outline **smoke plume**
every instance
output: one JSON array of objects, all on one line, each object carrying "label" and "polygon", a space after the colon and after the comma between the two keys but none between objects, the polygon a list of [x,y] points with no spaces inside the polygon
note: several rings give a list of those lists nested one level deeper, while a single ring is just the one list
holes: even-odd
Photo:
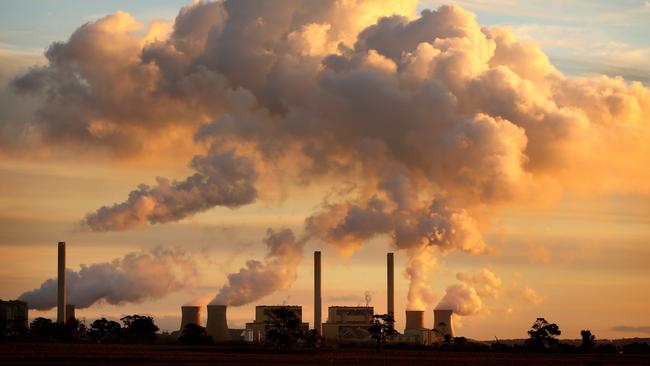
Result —
[{"label": "smoke plume", "polygon": [[296,239],[291,229],[283,229],[277,232],[269,229],[263,243],[267,245],[268,252],[263,262],[255,260],[247,260],[245,267],[234,273],[228,275],[228,280],[210,303],[215,304],[237,306],[244,305],[273,293],[278,290],[288,288],[295,280],[297,276],[297,268],[302,258],[304,242]]},{"label": "smoke plume", "polygon": [[[111,262],[82,265],[79,271],[66,269],[67,296],[67,302],[74,305],[78,308],[86,308],[100,301],[105,301],[110,304],[137,303],[150,299],[161,298],[169,293],[183,289],[196,277],[194,261],[187,253],[179,250],[172,250],[158,247],[149,252],[130,253]],[[57,305],[57,278],[51,278],[42,283],[39,288],[23,293],[19,299],[28,303],[29,309],[44,310],[51,309]]]},{"label": "smoke plume", "polygon": [[502,284],[502,280],[492,272],[484,268],[479,271],[474,273],[457,273],[456,277],[460,282],[448,287],[444,296],[435,309],[453,310],[455,314],[463,316],[475,315],[485,309],[485,301],[496,297]]},{"label": "smoke plume", "polygon": [[544,298],[529,286],[521,285],[516,282],[505,284],[496,274],[485,268],[483,268],[475,272],[466,273],[462,272],[457,273],[456,276],[458,283],[451,285],[447,288],[444,296],[435,309],[453,310],[456,315],[467,316],[493,311],[490,307],[490,301],[500,297],[504,297],[509,305],[506,309],[499,309],[507,313],[511,313],[516,305],[523,305],[528,306],[541,304]]},{"label": "smoke plume", "polygon": [[[16,90],[46,96],[33,129],[47,142],[106,149],[122,157],[136,155],[175,131],[174,136],[194,136],[185,143],[205,149],[189,163],[196,173],[176,183],[160,178],[154,187],[140,186],[123,201],[89,212],[84,222],[92,231],[117,230],[178,220],[217,206],[238,207],[299,186],[353,183],[355,190],[333,202],[328,201],[305,221],[305,236],[332,244],[350,255],[368,240],[382,235],[408,254],[409,308],[421,308],[433,302],[427,273],[434,264],[434,254],[457,250],[472,254],[484,253],[487,247],[480,231],[491,211],[499,207],[552,199],[567,190],[649,193],[650,172],[644,163],[650,159],[650,90],[640,83],[607,77],[566,77],[555,68],[537,45],[520,42],[507,27],[481,27],[472,14],[457,6],[444,6],[415,15],[416,1],[286,1],[280,6],[272,2],[226,0],[222,2],[196,2],[182,9],[168,32],[162,25],[152,25],[147,32],[133,32],[140,26],[126,13],[117,13],[79,27],[66,42],[53,44],[47,52],[48,65],[36,67],[14,81]],[[253,261],[229,280],[233,283],[271,273],[274,266],[285,268],[281,258],[271,253],[264,263]],[[253,288],[251,294],[238,293],[235,286],[227,286],[216,300],[239,305],[267,288]],[[459,311],[472,313],[481,299],[477,290],[463,282],[447,298],[465,297],[476,306]],[[274,288],[285,286],[287,281],[271,274],[270,279]]]}]

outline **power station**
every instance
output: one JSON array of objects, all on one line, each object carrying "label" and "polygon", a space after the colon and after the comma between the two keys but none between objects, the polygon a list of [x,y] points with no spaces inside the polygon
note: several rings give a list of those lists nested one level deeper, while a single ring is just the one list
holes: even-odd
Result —
[{"label": "power station", "polygon": [[[322,338],[324,342],[330,344],[363,343],[372,341],[367,328],[374,317],[374,308],[369,306],[328,306],[327,322],[322,323],[322,282],[321,251],[314,251],[314,323],[313,328]],[[227,314],[227,306],[223,304],[209,304],[207,310],[206,333],[216,342],[227,342],[240,337],[249,342],[264,342],[267,332],[273,321],[274,312],[280,308],[292,312],[303,330],[309,329],[309,324],[302,321],[302,307],[297,305],[261,305],[256,307],[254,321],[247,323],[244,330],[228,329]],[[447,340],[455,336],[453,324],[453,311],[448,309],[435,309],[433,328],[424,328],[424,310],[406,310],[406,325],[403,333],[391,338],[388,342],[420,344],[426,345]],[[75,306],[67,303],[66,274],[66,242],[58,242],[57,310],[57,322],[64,323],[75,316]],[[18,301],[0,301],[0,319],[18,321],[26,325],[28,304]],[[386,304],[387,313],[394,315],[394,253],[387,253],[386,270],[387,275],[386,290],[387,295]],[[201,308],[197,306],[182,306],[180,330],[174,334],[180,334],[187,324],[201,324]]]},{"label": "power station", "polygon": [[[313,329],[320,335],[326,344],[345,344],[366,343],[372,341],[368,331],[368,327],[373,318],[375,308],[368,306],[328,306],[327,321],[322,323],[322,280],[321,251],[315,251],[313,264],[314,278],[314,320]],[[258,305],[255,309],[255,317],[253,321],[246,324],[243,330],[229,329],[227,323],[227,306],[220,304],[207,305],[208,315],[206,329],[207,334],[211,336],[215,342],[223,342],[228,341],[240,334],[245,341],[255,343],[264,342],[267,333],[273,321],[274,313],[277,309],[282,308],[293,313],[295,317],[300,323],[300,328],[307,331],[309,324],[302,321],[302,306],[294,305]],[[434,313],[434,323],[432,328],[425,328],[424,323],[424,310],[406,310],[406,325],[403,333],[391,338],[388,342],[395,343],[406,343],[426,345],[447,340],[454,335],[452,310],[436,309]],[[394,314],[394,253],[387,253],[387,314]],[[191,323],[200,324],[199,308],[195,306],[182,306],[181,332],[186,324]]]}]

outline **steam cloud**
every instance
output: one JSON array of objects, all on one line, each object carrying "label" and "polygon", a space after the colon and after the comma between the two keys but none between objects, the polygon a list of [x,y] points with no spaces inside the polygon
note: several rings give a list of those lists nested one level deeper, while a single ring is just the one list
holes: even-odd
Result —
[{"label": "steam cloud", "polygon": [[[73,304],[78,308],[87,308],[99,301],[105,301],[111,304],[137,303],[150,299],[160,298],[171,292],[183,289],[196,277],[194,261],[189,255],[179,250],[172,250],[158,247],[149,252],[130,253],[109,263],[101,263],[89,265],[81,265],[79,272],[67,268],[66,273],[68,303]],[[57,278],[52,278],[43,282],[39,288],[23,293],[19,299],[28,303],[29,309],[47,310],[57,306]]]},{"label": "steam cloud", "polygon": [[[514,283],[504,286],[502,280],[494,273],[488,269],[484,268],[472,273],[459,272],[455,275],[459,282],[448,287],[447,288],[444,296],[435,309],[453,310],[455,314],[463,316],[469,316],[484,312],[490,311],[487,304],[491,300],[495,299],[502,295],[506,296],[510,303],[523,303],[529,305],[536,305],[541,303],[543,299],[535,290],[527,286],[522,286]],[[509,307],[506,311],[511,312],[513,307]]]},{"label": "steam cloud", "polygon": [[237,272],[228,275],[228,283],[221,288],[210,304],[239,306],[255,301],[280,289],[288,288],[295,280],[297,276],[296,270],[302,258],[304,241],[297,241],[291,229],[283,229],[277,232],[269,229],[263,243],[267,245],[268,252],[264,261],[250,260],[246,262],[246,266]]},{"label": "steam cloud", "polygon": [[[92,231],[119,230],[182,219],[215,206],[239,207],[293,186],[345,181],[354,183],[355,190],[305,219],[306,236],[334,244],[344,253],[353,253],[367,240],[383,235],[408,254],[409,308],[420,309],[433,301],[426,274],[435,263],[435,253],[457,250],[477,255],[487,249],[479,227],[492,208],[557,195],[563,188],[648,192],[650,172],[642,162],[650,160],[650,91],[641,84],[607,76],[567,78],[554,67],[536,44],[520,43],[507,27],[481,28],[472,14],[455,5],[415,14],[416,1],[285,1],[281,7],[271,2],[225,0],[221,2],[197,2],[182,9],[168,33],[162,24],[152,24],[142,36],[133,31],[140,27],[128,14],[119,12],[78,28],[66,43],[54,43],[46,53],[49,64],[34,68],[13,82],[18,91],[46,95],[35,128],[45,140],[105,149],[121,156],[146,151],[142,141],[153,144],[179,129],[193,133],[193,143],[207,148],[189,164],[197,173],[177,183],[160,178],[154,187],[142,186],[131,192],[127,200],[88,214],[84,222]],[[233,283],[267,272],[282,260],[271,252],[265,263],[253,261],[229,280]],[[448,298],[464,298],[476,307],[480,293],[464,281]],[[237,294],[235,286],[227,286],[216,299],[237,305],[258,295]],[[275,288],[286,285],[285,279],[271,277]]]},{"label": "steam cloud", "polygon": [[435,309],[448,309],[453,310],[456,314],[464,316],[473,315],[484,309],[484,303],[486,299],[495,298],[502,283],[501,279],[492,272],[484,268],[475,273],[457,273],[456,277],[460,283],[447,287],[445,295]]}]

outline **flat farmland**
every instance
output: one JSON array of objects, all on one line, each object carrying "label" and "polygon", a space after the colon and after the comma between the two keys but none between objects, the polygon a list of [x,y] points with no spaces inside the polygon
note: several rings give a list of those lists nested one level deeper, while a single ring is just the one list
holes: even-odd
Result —
[{"label": "flat farmland", "polygon": [[215,346],[201,347],[153,345],[149,346],[126,345],[60,344],[0,344],[0,364],[5,365],[203,365],[412,365],[504,365],[650,365],[650,355],[618,355],[614,354],[594,355],[471,352],[441,352],[437,351],[389,349],[378,354],[369,348],[353,349],[321,350],[317,352],[276,352],[272,350],[249,348],[232,348]]}]

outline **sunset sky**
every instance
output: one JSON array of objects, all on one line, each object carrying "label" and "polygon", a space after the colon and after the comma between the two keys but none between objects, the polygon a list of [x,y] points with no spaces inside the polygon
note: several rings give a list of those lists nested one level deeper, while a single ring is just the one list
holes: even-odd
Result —
[{"label": "sunset sky", "polygon": [[[218,3],[175,1],[18,1],[1,2],[0,8],[0,299],[15,299],[56,277],[56,242],[67,241],[68,269],[81,272],[76,297],[89,305],[76,313],[87,320],[137,313],[154,315],[162,329],[175,330],[180,324],[180,305],[227,301],[230,327],[241,327],[253,318],[255,304],[302,304],[304,321],[312,322],[312,251],[323,251],[323,320],[329,305],[365,305],[367,292],[376,312],[386,312],[385,254],[395,251],[397,330],[403,330],[405,308],[425,310],[425,324],[430,326],[436,305],[458,308],[457,335],[480,339],[523,338],[537,316],[559,324],[563,338],[579,338],[581,329],[589,329],[599,338],[650,337],[650,26],[650,1],[364,1],[263,3],[240,0]],[[44,290],[32,296],[45,304],[56,301]],[[30,310],[30,317],[57,315],[53,310]]]}]

